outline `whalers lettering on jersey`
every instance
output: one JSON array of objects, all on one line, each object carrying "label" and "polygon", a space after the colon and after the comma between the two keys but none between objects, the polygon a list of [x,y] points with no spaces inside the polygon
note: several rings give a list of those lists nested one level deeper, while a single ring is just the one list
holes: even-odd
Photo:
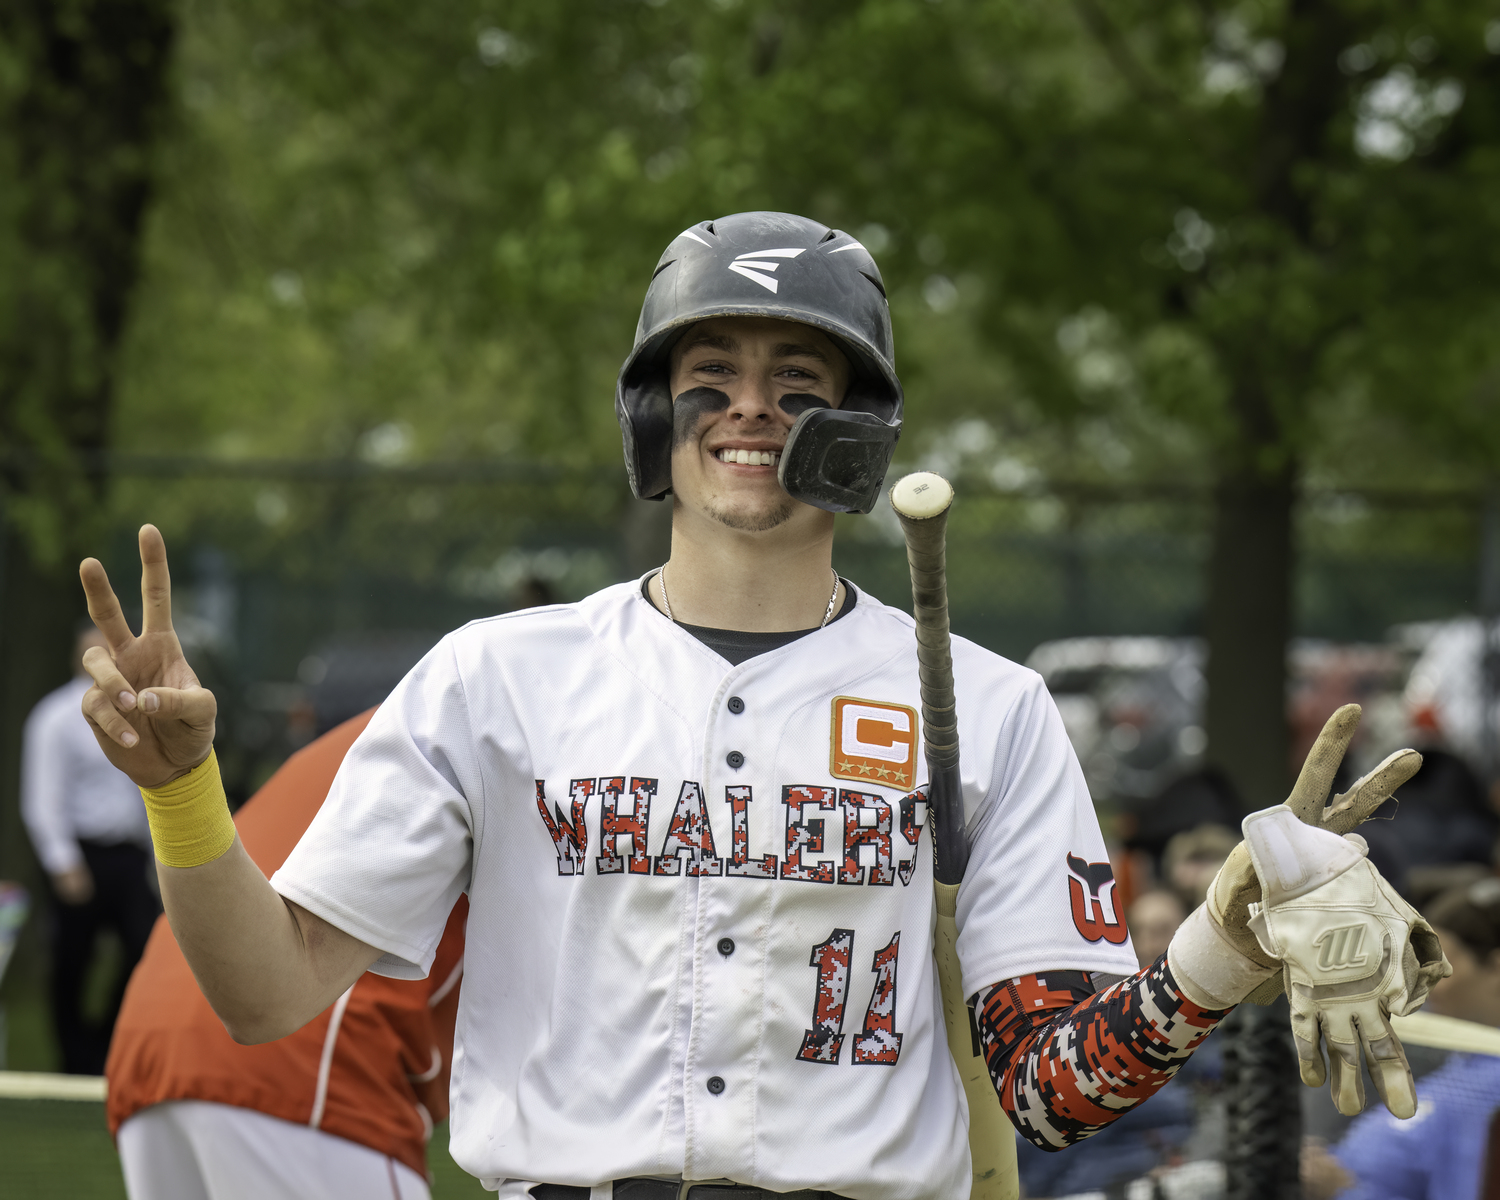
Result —
[{"label": "whalers lettering on jersey", "polygon": [[909,789],[915,781],[918,724],[916,711],[909,706],[839,695],[832,700],[830,771],[835,778]]},{"label": "whalers lettering on jersey", "polygon": [[[655,842],[650,831],[652,801],[659,791],[659,778],[621,775],[569,780],[567,813],[557,801],[549,808],[545,780],[535,780],[536,804],[556,853],[558,875],[582,877],[589,858],[589,802],[598,795],[595,874],[742,878],[876,886],[909,885],[915,873],[917,849],[927,818],[926,792],[920,788],[893,802],[877,794],[806,784],[785,785],[779,790],[785,811],[785,837],[774,853],[751,854],[748,809],[754,798],[753,785],[726,785],[723,800],[728,809],[730,856],[720,857],[702,786],[695,781],[683,781],[664,834]],[[894,836],[897,828],[911,856],[897,857]],[[827,828],[830,818],[840,823],[839,833],[831,837]]]}]

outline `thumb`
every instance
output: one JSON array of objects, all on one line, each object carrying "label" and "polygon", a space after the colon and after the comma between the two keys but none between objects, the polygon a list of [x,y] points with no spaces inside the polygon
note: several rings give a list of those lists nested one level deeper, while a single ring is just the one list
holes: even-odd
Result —
[{"label": "thumb", "polygon": [[183,689],[156,687],[142,690],[138,697],[138,707],[140,711],[155,719],[175,719],[194,726],[211,725],[216,718],[217,704],[213,693],[202,687]]}]

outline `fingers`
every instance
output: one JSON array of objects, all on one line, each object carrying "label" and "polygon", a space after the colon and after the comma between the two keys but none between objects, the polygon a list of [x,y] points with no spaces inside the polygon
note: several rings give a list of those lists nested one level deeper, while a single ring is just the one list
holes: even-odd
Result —
[{"label": "fingers", "polygon": [[162,687],[153,687],[142,691],[139,698],[140,711],[154,718],[179,720],[188,725],[198,727],[212,727],[216,716],[216,699],[211,691],[201,687],[178,689]]},{"label": "fingers", "polygon": [[1345,1116],[1355,1116],[1364,1109],[1365,1100],[1359,1061],[1359,1046],[1354,1043],[1340,1043],[1330,1040],[1328,1060],[1331,1096],[1338,1111]]},{"label": "fingers", "polygon": [[1361,708],[1356,704],[1349,704],[1341,707],[1328,719],[1308,755],[1287,803],[1304,823],[1318,825],[1335,776],[1359,723]]},{"label": "fingers", "polygon": [[1392,753],[1373,770],[1361,778],[1344,794],[1335,798],[1329,810],[1321,816],[1323,827],[1341,835],[1350,832],[1368,819],[1396,790],[1410,779],[1421,768],[1422,756],[1414,750],[1406,749]]},{"label": "fingers", "polygon": [[80,577],[87,599],[89,615],[106,639],[111,649],[117,651],[133,641],[133,635],[101,563],[92,557],[84,559],[79,568]]},{"label": "fingers", "polygon": [[1366,1059],[1374,1085],[1380,1098],[1392,1115],[1400,1119],[1407,1119],[1416,1114],[1416,1098],[1410,1069],[1400,1041],[1382,1019],[1379,1035],[1371,1041],[1362,1025],[1359,1026]]},{"label": "fingers", "polygon": [[138,744],[139,736],[106,693],[97,684],[85,693],[82,703],[82,713],[98,733],[124,748],[131,748]]},{"label": "fingers", "polygon": [[1299,1073],[1303,1084],[1312,1087],[1321,1086],[1326,1078],[1326,1070],[1321,1047],[1321,1030],[1317,1012],[1294,1004],[1291,1009],[1291,1028],[1298,1057]]},{"label": "fingers", "polygon": [[170,577],[164,540],[154,525],[147,524],[141,527],[138,540],[142,565],[141,589],[143,610],[142,634],[172,631]]},{"label": "fingers", "polygon": [[1299,1036],[1294,1038],[1298,1056],[1300,1077],[1305,1086],[1320,1087],[1328,1076],[1321,1048],[1317,1041],[1308,1041]]},{"label": "fingers", "polygon": [[92,646],[87,649],[82,658],[82,665],[95,684],[121,713],[136,708],[138,700],[135,690],[121,673],[109,652],[102,647]]}]

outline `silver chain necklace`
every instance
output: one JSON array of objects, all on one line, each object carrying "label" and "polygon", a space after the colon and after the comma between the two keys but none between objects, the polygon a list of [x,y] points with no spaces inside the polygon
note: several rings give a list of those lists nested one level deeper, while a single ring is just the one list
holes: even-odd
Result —
[{"label": "silver chain necklace", "polygon": [[[834,584],[819,628],[825,627],[832,618],[839,585],[839,578],[836,571],[831,568]],[[658,575],[665,613],[669,620],[675,622],[667,590],[666,571],[666,563],[659,570]]]}]

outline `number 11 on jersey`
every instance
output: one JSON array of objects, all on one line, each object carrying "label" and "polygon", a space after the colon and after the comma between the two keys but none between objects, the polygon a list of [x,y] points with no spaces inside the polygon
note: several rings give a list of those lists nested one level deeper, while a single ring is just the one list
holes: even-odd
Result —
[{"label": "number 11 on jersey", "polygon": [[[818,971],[811,1029],[807,1029],[796,1057],[803,1061],[832,1065],[838,1063],[845,1036],[842,1030],[849,990],[855,931],[836,927],[827,939],[811,948],[810,964]],[[896,992],[900,931],[874,956],[871,969],[876,978],[861,1032],[854,1038],[851,1060],[854,1065],[894,1065],[898,1059],[903,1035],[895,1030]]]}]

